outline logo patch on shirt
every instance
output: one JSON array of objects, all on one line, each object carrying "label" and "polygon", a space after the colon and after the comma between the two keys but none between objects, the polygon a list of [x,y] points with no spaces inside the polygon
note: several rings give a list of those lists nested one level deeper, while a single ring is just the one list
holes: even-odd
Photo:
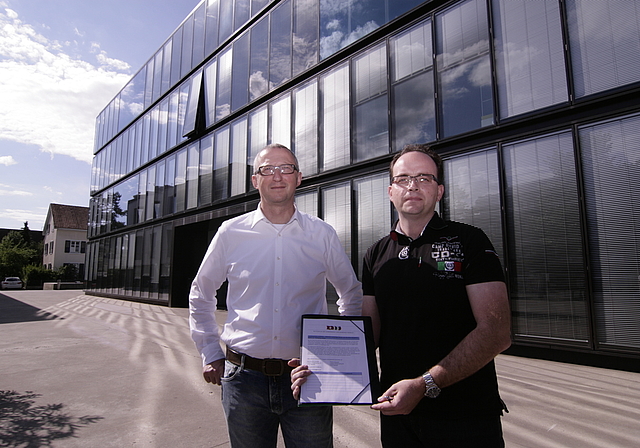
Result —
[{"label": "logo patch on shirt", "polygon": [[407,247],[403,247],[399,253],[398,258],[404,260],[409,258],[409,246],[405,246]]},{"label": "logo patch on shirt", "polygon": [[461,272],[462,270],[462,263],[453,261],[440,261],[436,264],[438,264],[438,270],[440,271],[457,272]]}]

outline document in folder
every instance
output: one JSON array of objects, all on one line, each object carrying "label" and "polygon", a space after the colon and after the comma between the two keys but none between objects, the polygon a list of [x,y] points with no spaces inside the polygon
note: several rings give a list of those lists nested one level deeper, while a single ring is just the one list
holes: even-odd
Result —
[{"label": "document in folder", "polygon": [[368,316],[303,315],[302,323],[301,363],[308,366],[312,373],[302,386],[299,401],[299,405],[370,405],[377,401],[379,394],[378,374],[371,320]]}]

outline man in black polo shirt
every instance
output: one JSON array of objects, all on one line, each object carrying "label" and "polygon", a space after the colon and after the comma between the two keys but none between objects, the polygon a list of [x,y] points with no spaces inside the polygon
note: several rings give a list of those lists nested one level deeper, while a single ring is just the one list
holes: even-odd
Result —
[{"label": "man in black polo shirt", "polygon": [[434,209],[444,193],[442,159],[425,145],[410,145],[394,157],[390,165],[391,183],[387,192],[398,213],[399,219],[390,234],[371,246],[365,256],[362,281],[364,296],[363,314],[371,316],[380,353],[382,389],[387,389],[372,408],[381,411],[381,438],[384,447],[504,447],[500,417],[505,408],[498,391],[494,357],[510,346],[510,311],[502,267],[491,243],[483,231],[473,226],[442,220]]}]

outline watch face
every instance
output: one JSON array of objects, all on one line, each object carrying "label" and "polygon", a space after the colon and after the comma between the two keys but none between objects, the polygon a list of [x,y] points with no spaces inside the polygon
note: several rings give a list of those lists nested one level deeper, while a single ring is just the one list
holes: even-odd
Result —
[{"label": "watch face", "polygon": [[431,387],[429,388],[428,388],[425,394],[427,397],[432,398],[436,398],[439,394],[440,390],[436,387]]}]

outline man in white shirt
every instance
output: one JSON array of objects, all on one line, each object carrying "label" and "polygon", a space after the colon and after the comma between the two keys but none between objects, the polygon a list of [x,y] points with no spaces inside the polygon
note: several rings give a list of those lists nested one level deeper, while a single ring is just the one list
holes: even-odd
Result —
[{"label": "man in white shirt", "polygon": [[[298,211],[294,204],[295,190],[302,180],[295,155],[283,145],[273,144],[264,148],[255,158],[252,184],[259,190],[261,202],[256,210],[223,223],[209,246],[190,292],[190,325],[192,337],[203,359],[203,375],[206,381],[222,386],[222,398],[232,447],[275,447],[279,425],[288,447],[332,447],[332,407],[298,407],[291,391],[289,360],[299,357],[301,316],[305,314],[327,314],[326,281],[331,282],[340,297],[337,303],[341,315],[361,315],[362,288],[334,229],[322,220]],[[225,280],[229,280],[227,300],[227,319],[220,336],[214,314],[216,307],[216,291]],[[226,345],[226,356],[221,347],[220,340]]]}]

